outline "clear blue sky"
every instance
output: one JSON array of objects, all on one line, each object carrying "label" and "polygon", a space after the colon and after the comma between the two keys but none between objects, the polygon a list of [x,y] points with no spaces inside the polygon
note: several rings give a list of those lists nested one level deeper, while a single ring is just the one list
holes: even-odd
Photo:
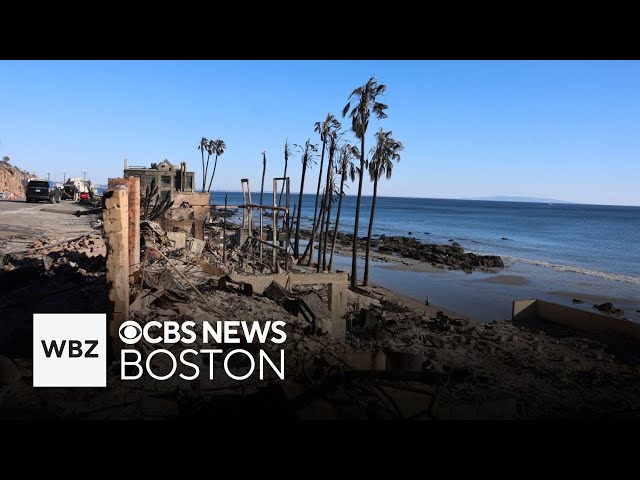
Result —
[{"label": "clear blue sky", "polygon": [[[254,186],[260,184],[262,151],[266,149],[268,162],[267,178],[282,174],[284,141],[301,144],[308,138],[320,143],[312,127],[329,112],[339,117],[351,91],[374,75],[387,86],[388,117],[378,124],[406,146],[391,181],[382,181],[380,195],[446,198],[465,198],[503,195],[547,197],[587,203],[640,205],[640,62],[588,61],[156,61],[1,61],[0,66],[0,156],[8,155],[17,166],[57,179],[87,171],[90,178],[99,183],[122,174],[123,158],[137,165],[168,159],[176,164],[184,160],[200,179],[198,142],[202,136],[225,139],[228,149],[219,162],[213,189],[240,190],[240,178],[249,176]],[[290,162],[293,192],[299,190],[300,164],[298,157]],[[366,143],[371,146],[378,122],[372,121]],[[311,192],[317,166],[305,187]],[[372,192],[368,181],[363,192]]]}]

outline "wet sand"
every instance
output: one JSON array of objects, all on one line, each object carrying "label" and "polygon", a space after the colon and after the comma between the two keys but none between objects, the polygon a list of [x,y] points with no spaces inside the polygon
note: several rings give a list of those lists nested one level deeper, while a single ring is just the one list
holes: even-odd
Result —
[{"label": "wet sand", "polygon": [[511,275],[497,275],[485,279],[486,282],[491,283],[507,285],[524,285],[529,284],[529,280],[523,276]]},{"label": "wet sand", "polygon": [[601,303],[610,302],[616,304],[630,304],[633,302],[627,298],[617,297],[605,296],[598,294],[592,294],[580,292],[572,291],[559,290],[549,292],[550,296],[551,295],[562,297],[573,298],[582,300],[586,303],[591,302],[597,303]]},{"label": "wet sand", "polygon": [[389,265],[380,266],[381,269],[396,270],[419,272],[439,273],[444,272],[447,268],[441,268],[435,267],[430,264],[413,260],[415,261],[404,261],[396,263]]}]

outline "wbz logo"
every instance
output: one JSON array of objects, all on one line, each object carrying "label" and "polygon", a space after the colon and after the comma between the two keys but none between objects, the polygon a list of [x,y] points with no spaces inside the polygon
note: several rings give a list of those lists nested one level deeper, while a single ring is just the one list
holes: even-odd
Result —
[{"label": "wbz logo", "polygon": [[33,387],[106,387],[106,314],[34,314],[33,327]]},{"label": "wbz logo", "polygon": [[[99,358],[98,353],[92,353],[98,344],[98,340],[88,340],[84,341],[84,344],[90,347],[83,353],[82,347],[83,343],[81,340],[68,340],[68,356],[71,358],[77,358],[83,356],[87,358]],[[41,342],[47,358],[50,358],[53,353],[59,358],[64,355],[65,347],[67,340],[62,340],[60,344],[53,339],[48,346],[45,340],[41,340]]]}]

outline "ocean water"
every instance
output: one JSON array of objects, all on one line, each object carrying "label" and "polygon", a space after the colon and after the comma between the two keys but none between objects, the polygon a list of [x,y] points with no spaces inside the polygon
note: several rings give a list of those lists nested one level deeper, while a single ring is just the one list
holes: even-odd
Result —
[{"label": "ocean water", "polygon": [[[562,271],[583,273],[640,285],[640,207],[534,203],[380,197],[377,202],[373,234],[398,235],[411,235],[426,243],[447,243],[452,238],[469,251],[500,255],[509,260],[541,266]],[[356,198],[348,195],[343,202],[340,227],[342,232],[353,232]],[[371,197],[362,197],[359,236],[366,236],[371,205]],[[304,225],[311,225],[315,196],[304,194],[302,216]],[[229,204],[242,203],[242,195],[231,191],[228,195]],[[224,204],[224,194],[212,193],[212,204]],[[265,203],[272,200],[272,193],[264,193]],[[298,195],[291,195],[291,204],[298,203]],[[253,193],[253,202],[258,202],[259,194]]]},{"label": "ocean water", "polygon": [[[455,240],[467,250],[479,253],[500,255],[505,261],[506,268],[494,274],[476,271],[469,275],[459,271],[420,272],[391,269],[383,262],[372,261],[372,282],[421,300],[429,297],[431,303],[482,321],[510,318],[512,301],[516,299],[538,298],[589,310],[594,304],[609,301],[624,309],[628,318],[640,322],[640,207],[455,200],[380,197],[377,202],[373,234],[414,236],[424,242],[443,243]],[[356,199],[349,195],[344,200],[339,230],[352,233]],[[302,223],[309,228],[312,221],[315,196],[305,194],[303,198]],[[365,237],[368,225],[371,198],[363,196],[359,235]],[[351,260],[349,256],[337,256],[336,268],[350,271]],[[242,204],[242,193],[227,192],[229,205]],[[223,205],[225,193],[215,192],[212,196],[212,204]],[[503,276],[518,277],[516,284],[500,281]],[[272,193],[264,193],[264,202],[273,202]],[[359,278],[362,278],[363,260],[358,263]],[[573,304],[572,298],[581,298],[584,304]],[[291,205],[298,202],[298,195],[291,195]],[[256,204],[259,200],[259,193],[251,198]]]}]

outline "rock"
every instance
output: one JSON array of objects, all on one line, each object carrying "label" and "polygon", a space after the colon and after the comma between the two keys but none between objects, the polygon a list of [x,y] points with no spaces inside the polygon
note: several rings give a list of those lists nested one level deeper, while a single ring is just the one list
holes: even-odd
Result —
[{"label": "rock", "polygon": [[572,301],[574,303],[579,304],[584,303],[583,300],[577,298],[573,298]]},{"label": "rock", "polygon": [[501,237],[501,240],[510,240],[506,237]]},{"label": "rock", "polygon": [[5,385],[10,385],[20,380],[22,376],[18,368],[12,360],[4,356],[0,355],[0,386]]},{"label": "rock", "polygon": [[623,315],[624,313],[623,309],[615,308],[612,303],[608,302],[607,302],[597,305],[599,304],[594,304],[594,307],[603,312],[618,315]]},{"label": "rock", "polygon": [[409,230],[408,235],[413,235],[413,233],[414,232],[410,231]]}]

